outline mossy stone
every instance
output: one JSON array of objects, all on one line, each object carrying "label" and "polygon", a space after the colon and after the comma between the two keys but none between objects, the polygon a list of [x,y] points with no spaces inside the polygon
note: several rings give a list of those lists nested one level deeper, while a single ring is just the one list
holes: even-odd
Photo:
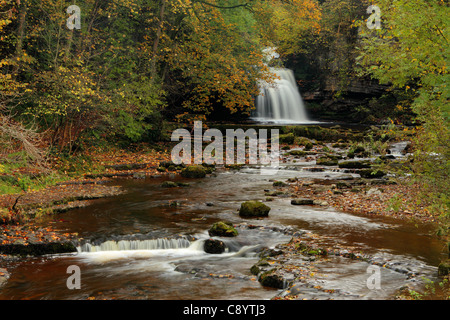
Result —
[{"label": "mossy stone", "polygon": [[292,205],[313,205],[314,203],[315,202],[311,199],[301,198],[297,198],[299,199],[292,199],[291,202]]},{"label": "mossy stone", "polygon": [[286,281],[283,279],[284,278],[275,272],[276,270],[273,269],[263,273],[259,278],[259,282],[264,286],[273,288],[282,289],[285,287]]},{"label": "mossy stone", "polygon": [[233,237],[238,235],[238,231],[233,227],[232,223],[220,221],[215,223],[214,223],[208,232],[210,236]]},{"label": "mossy stone", "polygon": [[176,182],[170,181],[165,181],[160,185],[165,188],[169,188],[178,187],[178,184]]},{"label": "mossy stone", "polygon": [[181,171],[181,176],[187,178],[203,178],[205,177],[207,172],[206,171],[204,167],[200,165],[190,165]]},{"label": "mossy stone", "polygon": [[362,178],[370,179],[379,178],[383,177],[385,174],[383,171],[379,170],[365,169],[363,169],[358,172]]},{"label": "mossy stone", "polygon": [[295,143],[294,142],[295,137],[293,133],[289,133],[287,134],[283,134],[279,135],[279,143],[291,144]]},{"label": "mossy stone", "polygon": [[239,211],[239,215],[242,217],[267,217],[271,208],[263,203],[258,201],[247,201],[243,203],[242,203]]},{"label": "mossy stone", "polygon": [[352,168],[356,169],[367,168],[371,168],[371,162],[369,161],[344,161],[340,163],[339,164],[339,168]]},{"label": "mossy stone", "polygon": [[273,181],[273,186],[276,187],[284,187],[288,185],[284,182],[280,181],[275,181],[274,183]]},{"label": "mossy stone", "polygon": [[337,159],[333,159],[328,157],[321,157],[316,160],[316,164],[318,165],[331,166],[338,165],[338,161]]}]

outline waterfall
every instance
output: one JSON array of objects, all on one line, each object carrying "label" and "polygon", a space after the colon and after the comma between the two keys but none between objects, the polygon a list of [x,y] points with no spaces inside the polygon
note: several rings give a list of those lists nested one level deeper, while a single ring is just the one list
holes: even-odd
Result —
[{"label": "waterfall", "polygon": [[276,75],[279,79],[275,79],[274,84],[270,84],[259,82],[260,94],[256,99],[256,109],[253,115],[253,119],[257,121],[292,122],[308,122],[309,120],[305,110],[304,104],[301,96],[298,90],[294,75],[292,70],[283,68],[270,68],[270,71]]},{"label": "waterfall", "polygon": [[118,241],[110,240],[97,245],[89,243],[85,243],[77,248],[77,252],[91,252],[112,251],[135,250],[146,250],[169,249],[179,249],[188,248],[192,243],[188,240],[183,238],[175,239],[167,239],[162,239],[134,240],[122,240]]}]

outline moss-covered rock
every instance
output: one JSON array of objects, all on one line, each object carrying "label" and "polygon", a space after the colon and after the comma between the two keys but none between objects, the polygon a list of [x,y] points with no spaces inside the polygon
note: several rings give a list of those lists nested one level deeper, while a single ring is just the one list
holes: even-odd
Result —
[{"label": "moss-covered rock", "polygon": [[285,194],[285,192],[281,191],[267,191],[266,193],[265,191],[265,196],[273,197],[280,196]]},{"label": "moss-covered rock", "polygon": [[295,137],[293,133],[288,133],[286,134],[280,134],[279,137],[279,143],[289,144],[293,144],[294,142]]},{"label": "moss-covered rock", "polygon": [[328,157],[321,157],[317,159],[316,162],[317,165],[329,166],[333,166],[338,165],[338,161],[339,160]]},{"label": "moss-covered rock", "polygon": [[385,174],[383,171],[379,170],[365,169],[361,169],[363,170],[359,170],[358,172],[362,178],[371,179],[383,177]]},{"label": "moss-covered rock", "polygon": [[260,275],[259,279],[258,279],[260,283],[264,286],[273,288],[282,289],[286,287],[286,282],[285,280],[281,275],[277,273],[277,269],[276,268],[265,272]]},{"label": "moss-covered rock", "polygon": [[305,144],[304,150],[307,151],[311,150],[313,148],[313,144],[310,142],[309,142]]},{"label": "moss-covered rock", "polygon": [[205,168],[203,166],[199,165],[189,165],[181,171],[181,176],[187,178],[203,178],[205,177],[207,172]]},{"label": "moss-covered rock", "polygon": [[228,222],[219,221],[219,222],[214,223],[208,232],[210,236],[232,237],[236,236],[238,235],[238,231],[234,228],[232,223]]},{"label": "moss-covered rock", "polygon": [[273,186],[276,187],[285,187],[288,185],[284,182],[280,181],[275,181],[274,183],[273,181]]},{"label": "moss-covered rock", "polygon": [[160,185],[165,188],[169,188],[178,187],[178,184],[176,182],[170,181],[165,181]]},{"label": "moss-covered rock", "polygon": [[163,161],[161,162],[160,162],[159,166],[168,169],[170,171],[177,170],[181,169],[185,167],[185,164],[181,163],[182,164],[176,164],[172,161]]},{"label": "moss-covered rock", "polygon": [[254,275],[258,275],[261,271],[260,267],[255,264],[256,265],[254,265],[250,268],[250,272]]},{"label": "moss-covered rock", "polygon": [[313,205],[314,203],[315,202],[311,199],[302,198],[298,198],[296,199],[292,199],[291,202],[292,205]]},{"label": "moss-covered rock", "polygon": [[450,268],[450,259],[447,259],[447,260],[440,263],[438,267],[438,275],[441,276],[447,276],[449,274]]},{"label": "moss-covered rock", "polygon": [[362,160],[364,161],[344,161],[340,163],[339,164],[339,168],[351,168],[356,169],[367,168],[371,168],[371,162],[366,160]]},{"label": "moss-covered rock", "polygon": [[243,203],[242,203],[239,211],[239,215],[242,217],[267,217],[271,208],[263,203],[258,201],[247,201]]},{"label": "moss-covered rock", "polygon": [[289,151],[289,154],[293,156],[305,156],[309,154],[309,152],[301,150],[293,150]]}]

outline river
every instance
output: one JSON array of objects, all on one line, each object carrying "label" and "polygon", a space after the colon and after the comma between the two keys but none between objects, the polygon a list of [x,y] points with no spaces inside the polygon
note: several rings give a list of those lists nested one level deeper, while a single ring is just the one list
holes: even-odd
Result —
[{"label": "river", "polygon": [[[291,177],[325,179],[338,177],[343,174],[337,170],[314,172],[302,170],[302,164],[297,163],[295,170],[279,170],[276,176],[264,175],[257,169],[246,168],[228,171],[221,170],[203,179],[185,179],[173,176],[171,180],[187,182],[190,186],[174,188],[161,188],[162,178],[114,181],[126,189],[126,193],[114,197],[97,200],[93,205],[48,218],[40,223],[65,232],[77,232],[82,239],[77,253],[23,259],[13,269],[9,281],[0,291],[0,299],[88,299],[92,297],[99,299],[270,299],[282,293],[283,289],[264,288],[250,272],[250,267],[259,260],[258,251],[263,247],[272,247],[290,241],[292,231],[311,232],[318,235],[327,246],[350,246],[398,267],[381,268],[381,289],[371,291],[366,284],[368,263],[340,257],[333,257],[316,266],[320,275],[315,281],[323,288],[336,289],[343,293],[332,298],[373,299],[391,299],[397,289],[418,279],[409,279],[403,270],[413,271],[433,280],[441,257],[442,244],[431,235],[432,228],[424,223],[418,225],[385,217],[373,217],[354,215],[319,206],[292,206],[289,198],[276,198],[267,204],[272,208],[268,218],[253,220],[240,218],[237,211],[241,202],[252,199],[265,200],[264,189],[272,189],[272,179],[285,180]],[[229,250],[222,254],[209,254],[202,251],[203,240],[210,238],[207,231],[213,223],[221,220],[230,221],[237,225],[239,235],[234,238],[222,238]],[[69,276],[66,269],[72,265],[78,266],[81,273],[81,288],[69,290],[66,282]],[[308,287],[303,289],[308,298],[328,298]],[[249,223],[261,228],[248,228]]]}]

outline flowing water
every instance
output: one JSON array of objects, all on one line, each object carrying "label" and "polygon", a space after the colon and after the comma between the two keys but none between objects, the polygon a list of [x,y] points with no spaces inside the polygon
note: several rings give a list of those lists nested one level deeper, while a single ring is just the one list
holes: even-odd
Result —
[{"label": "flowing water", "polygon": [[275,79],[273,84],[260,83],[260,95],[255,99],[256,109],[253,115],[253,119],[260,122],[293,123],[307,123],[311,122],[306,111],[303,100],[297,86],[294,75],[292,70],[283,68],[270,68],[271,72],[276,75],[277,79]]},{"label": "flowing water", "polygon": [[[263,287],[248,270],[259,259],[257,254],[261,248],[288,242],[292,237],[282,230],[306,230],[323,237],[324,244],[331,246],[339,245],[356,247],[393,267],[382,269],[382,290],[369,290],[366,284],[368,263],[335,256],[322,264],[316,282],[324,288],[339,289],[340,294],[332,298],[377,299],[390,299],[395,290],[411,282],[402,270],[433,278],[441,256],[442,244],[429,235],[432,230],[426,225],[415,226],[410,223],[379,217],[357,216],[318,206],[291,206],[289,198],[278,198],[268,204],[272,208],[268,218],[257,220],[240,219],[237,212],[241,202],[251,199],[265,200],[264,189],[272,189],[272,179],[283,180],[291,177],[325,179],[332,179],[343,175],[337,171],[311,172],[303,169],[304,165],[297,163],[295,170],[279,170],[277,175],[264,175],[257,169],[248,168],[237,171],[219,171],[213,176],[198,180],[184,180],[178,177],[171,178],[191,183],[189,187],[161,188],[162,179],[124,180],[119,183],[128,191],[120,196],[99,200],[89,207],[72,210],[42,222],[64,232],[77,232],[81,239],[77,253],[25,259],[16,265],[8,282],[0,291],[0,299],[85,299],[91,296],[108,299],[269,299],[282,291]],[[249,223],[262,228],[238,228],[239,234],[236,238],[221,238],[228,246],[224,254],[208,254],[203,251],[203,241],[209,237],[207,231],[213,223],[220,220],[227,220],[236,224]],[[81,271],[81,289],[69,290],[66,285],[69,265],[77,265]],[[299,294],[311,298],[330,298],[312,288],[296,288]]]}]

